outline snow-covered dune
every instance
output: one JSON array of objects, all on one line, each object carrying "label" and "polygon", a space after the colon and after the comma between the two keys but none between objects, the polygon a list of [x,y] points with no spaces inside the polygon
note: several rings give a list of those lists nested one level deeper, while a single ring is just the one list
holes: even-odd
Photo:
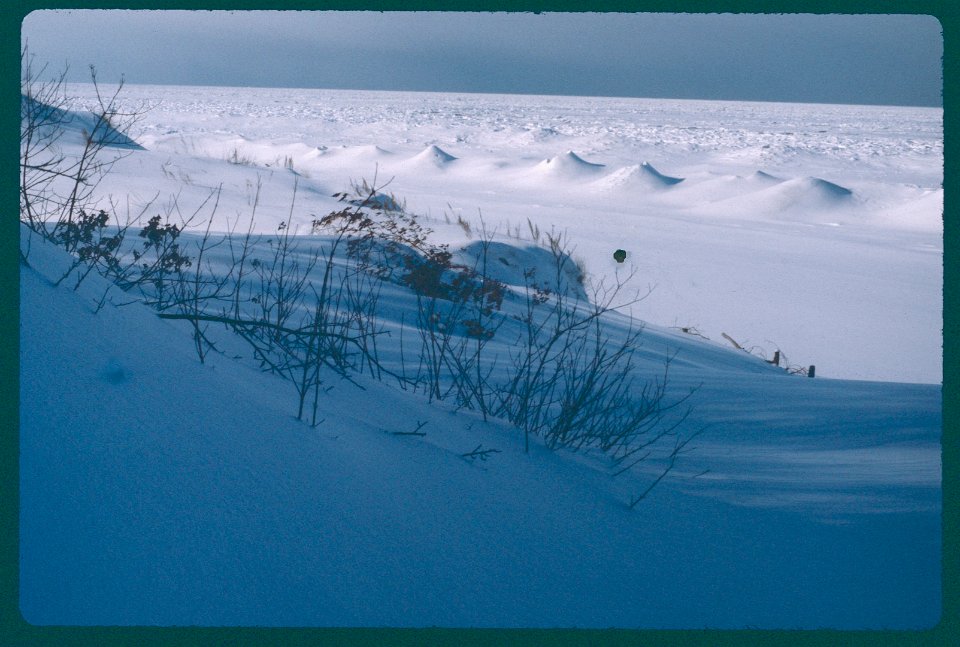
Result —
[{"label": "snow-covered dune", "polygon": [[446,152],[435,145],[430,145],[411,159],[410,161],[413,165],[418,166],[427,165],[438,168],[442,168],[458,158]]},{"label": "snow-covered dune", "polygon": [[79,145],[84,145],[88,137],[92,137],[96,143],[113,148],[142,150],[142,146],[125,133],[118,130],[110,123],[97,118],[93,113],[85,110],[71,110],[46,104],[32,97],[21,94],[21,115],[28,114],[36,115],[37,123],[56,123],[59,131],[57,138],[64,142]]},{"label": "snow-covered dune", "polygon": [[678,206],[685,205],[693,206],[718,202],[746,195],[769,187],[784,181],[761,170],[757,170],[747,175],[735,175],[712,172],[701,172],[690,178],[674,192],[665,198]]},{"label": "snow-covered dune", "polygon": [[530,177],[571,181],[582,181],[593,177],[604,170],[604,165],[588,162],[572,151],[568,151],[564,153],[544,160],[535,166],[530,173]]},{"label": "snow-covered dune", "polygon": [[797,220],[806,223],[835,222],[839,219],[845,219],[844,213],[856,206],[856,197],[850,189],[817,177],[800,177],[779,182],[765,177],[754,177],[742,184],[750,183],[752,189],[734,196],[711,203],[704,211],[708,213],[754,218]]},{"label": "snow-covered dune", "polygon": [[[53,284],[69,260],[34,238],[21,277],[20,608],[28,622],[45,625],[457,626],[926,628],[939,620],[939,388],[928,386],[845,382],[788,376],[747,355],[676,332],[648,330],[651,366],[668,348],[679,352],[674,374],[677,389],[698,382],[690,425],[708,427],[676,469],[632,511],[624,501],[657,474],[654,466],[612,481],[601,457],[546,450],[537,443],[525,455],[521,434],[504,423],[427,401],[424,396],[359,377],[361,387],[337,380],[321,404],[324,420],[316,429],[295,421],[290,383],[216,353],[199,363],[187,327],[161,320],[140,304],[94,307],[109,288],[91,276],[77,290]],[[485,460],[462,457],[477,447],[498,450]],[[419,428],[426,436],[394,436]]]},{"label": "snow-covered dune", "polygon": [[633,165],[621,168],[595,182],[597,187],[605,189],[638,189],[661,190],[682,182],[683,178],[671,177],[663,174],[646,161],[638,165]]}]

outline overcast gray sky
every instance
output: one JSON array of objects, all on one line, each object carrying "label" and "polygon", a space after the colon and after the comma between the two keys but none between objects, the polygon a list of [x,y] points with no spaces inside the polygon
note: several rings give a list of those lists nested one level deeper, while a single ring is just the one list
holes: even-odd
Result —
[{"label": "overcast gray sky", "polygon": [[57,68],[69,63],[72,81],[88,80],[88,63],[97,66],[99,80],[112,83],[122,76],[131,83],[554,94],[941,106],[943,40],[939,21],[929,16],[776,15],[448,13],[406,12],[239,12],[79,10],[33,12],[24,20],[22,34],[36,59]]}]

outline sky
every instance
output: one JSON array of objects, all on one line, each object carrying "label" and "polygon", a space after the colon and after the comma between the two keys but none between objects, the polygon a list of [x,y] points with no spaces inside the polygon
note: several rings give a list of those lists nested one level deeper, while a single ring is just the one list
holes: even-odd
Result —
[{"label": "sky", "polygon": [[209,12],[201,11],[47,10],[30,13],[23,22],[22,35],[36,61],[57,70],[69,65],[71,81],[89,80],[88,65],[95,64],[100,81],[155,84],[438,91],[897,105],[942,106],[942,27],[934,17],[901,15],[824,15],[568,13],[338,12]]}]

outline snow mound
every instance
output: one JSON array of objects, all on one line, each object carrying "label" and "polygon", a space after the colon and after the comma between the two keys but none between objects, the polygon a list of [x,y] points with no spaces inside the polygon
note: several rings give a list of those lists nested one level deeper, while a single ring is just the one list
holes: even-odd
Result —
[{"label": "snow mound", "polygon": [[678,203],[684,205],[709,204],[738,198],[781,183],[782,179],[758,170],[747,176],[708,172],[688,176],[682,185],[678,187],[674,197]]},{"label": "snow mound", "polygon": [[[811,177],[807,177],[785,182],[783,187],[792,186],[798,186],[800,191],[806,194],[813,194],[831,199],[845,199],[853,194],[852,190],[834,183],[819,178]],[[792,189],[783,189],[786,190],[794,190]]]},{"label": "snow mound", "polygon": [[97,116],[90,112],[66,110],[50,106],[25,95],[21,94],[21,115],[28,112],[38,115],[41,121],[51,120],[57,122],[65,135],[63,141],[84,145],[89,134],[96,134],[96,143],[102,144],[109,147],[144,150],[143,146],[124,133],[116,129],[108,123],[101,122]]},{"label": "snow mound", "polygon": [[788,180],[757,192],[748,197],[752,201],[757,199],[757,204],[770,208],[786,210],[805,209],[830,209],[848,204],[853,195],[851,190],[837,184],[815,177],[803,177]]},{"label": "snow mound", "polygon": [[393,153],[376,145],[362,145],[358,146],[343,146],[338,148],[328,149],[327,154],[358,160],[374,159],[392,156]]},{"label": "snow mound", "polygon": [[630,188],[640,188],[654,190],[661,190],[682,182],[684,178],[678,178],[664,175],[646,161],[640,164],[624,167],[597,181],[596,185],[603,189]]},{"label": "snow mound", "polygon": [[[555,292],[559,291],[570,297],[585,302],[589,300],[583,282],[583,277],[575,261],[567,255],[563,260],[562,275],[557,280],[556,263],[550,250],[533,245],[521,246],[508,243],[493,241],[489,243],[486,252],[486,268],[481,264],[484,253],[484,243],[477,241],[464,246],[456,256],[456,262],[472,268],[492,279],[498,280],[516,289],[522,289],[528,281]],[[526,275],[529,271],[533,272],[529,279]]]},{"label": "snow mound", "polygon": [[784,218],[812,223],[835,222],[843,219],[838,216],[856,205],[853,191],[840,185],[815,177],[801,177],[781,181],[771,176],[754,174],[750,177],[701,182],[686,198],[690,198],[690,203],[700,202],[704,212],[722,216],[755,217],[774,220]]},{"label": "snow mound", "polygon": [[587,162],[572,151],[569,150],[565,153],[542,161],[534,167],[533,173],[540,176],[573,180],[591,178],[604,169],[606,165]]},{"label": "snow mound", "polygon": [[448,164],[458,159],[454,156],[446,152],[435,145],[430,145],[413,157],[410,161],[419,165],[423,164],[442,168]]}]

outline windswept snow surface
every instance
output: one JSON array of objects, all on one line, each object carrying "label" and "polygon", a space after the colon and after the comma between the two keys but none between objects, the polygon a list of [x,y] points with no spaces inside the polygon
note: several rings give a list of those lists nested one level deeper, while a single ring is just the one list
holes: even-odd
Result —
[{"label": "windswept snow surface", "polygon": [[[132,105],[151,104],[136,139],[147,148],[116,167],[101,189],[134,209],[159,193],[161,201],[180,190],[182,209],[192,209],[212,187],[224,186],[220,212],[225,217],[248,216],[254,186],[262,182],[258,224],[266,232],[289,217],[293,178],[300,182],[294,221],[303,224],[332,208],[328,195],[348,188],[350,180],[391,181],[388,188],[413,211],[437,218],[458,215],[473,225],[527,233],[527,219],[544,230],[565,231],[591,274],[599,280],[617,267],[611,253],[622,247],[638,271],[632,286],[655,291],[633,310],[638,319],[666,326],[693,327],[714,340],[725,332],[746,348],[780,349],[797,365],[815,364],[823,377],[939,384],[942,373],[942,109],[926,108],[574,97],[157,86],[130,86],[120,96]],[[93,105],[90,87],[77,84],[78,106]]]},{"label": "windswept snow surface", "polygon": [[[731,628],[923,628],[937,624],[940,611],[940,394],[938,386],[812,379],[786,375],[753,357],[655,327],[644,333],[645,365],[654,370],[663,354],[676,352],[671,395],[699,383],[688,428],[710,425],[673,471],[632,511],[625,503],[649,484],[663,463],[645,463],[635,472],[614,479],[603,456],[548,451],[535,440],[528,456],[517,429],[360,377],[362,389],[329,376],[333,390],[321,403],[324,420],[316,429],[297,421],[291,384],[230,358],[211,354],[203,365],[194,354],[189,329],[135,305],[95,307],[108,287],[95,276],[73,291],[68,283],[53,287],[67,263],[62,253],[34,240],[21,279],[21,611],[30,623],[65,625],[191,625]],[[460,457],[478,446],[500,451],[483,460]],[[395,436],[424,424],[425,437]]]},{"label": "windswept snow surface", "polygon": [[[525,267],[546,264],[533,232],[565,231],[595,283],[638,271],[631,287],[656,289],[630,313],[603,318],[603,328],[616,338],[638,319],[647,321],[638,355],[641,372],[654,377],[672,355],[669,397],[697,388],[684,432],[704,429],[671,473],[632,511],[626,503],[655,479],[663,465],[656,457],[613,479],[608,458],[592,453],[550,452],[535,439],[527,456],[520,431],[359,375],[360,388],[329,375],[318,428],[297,421],[294,387],[228,352],[198,361],[187,324],[157,318],[93,276],[74,291],[70,280],[54,287],[69,260],[27,234],[30,266],[21,270],[21,612],[35,624],[734,628],[924,628],[940,618],[940,347],[942,111],[929,109],[580,98],[127,86],[127,100],[160,102],[143,120],[137,149],[118,162],[100,187],[121,212],[211,215],[210,191],[220,190],[213,229],[245,229],[255,208],[256,228],[270,238],[281,223],[306,234],[312,218],[344,205],[331,197],[355,180],[393,180],[386,188],[464,262],[478,256],[476,230],[497,228],[491,273],[509,285],[521,284]],[[817,379],[792,376],[722,341],[723,331],[743,345],[783,349],[793,364],[817,364]],[[382,295],[385,323],[395,329],[414,303],[409,292],[390,284]],[[460,456],[479,445],[500,450],[483,461]],[[382,347],[384,362],[399,361],[395,334]],[[181,239],[189,253],[201,233],[185,233]],[[216,267],[228,254],[222,247],[207,257]],[[629,252],[623,267],[611,258],[617,247]],[[394,436],[423,424],[424,436]],[[511,341],[497,333],[501,353]]]}]

